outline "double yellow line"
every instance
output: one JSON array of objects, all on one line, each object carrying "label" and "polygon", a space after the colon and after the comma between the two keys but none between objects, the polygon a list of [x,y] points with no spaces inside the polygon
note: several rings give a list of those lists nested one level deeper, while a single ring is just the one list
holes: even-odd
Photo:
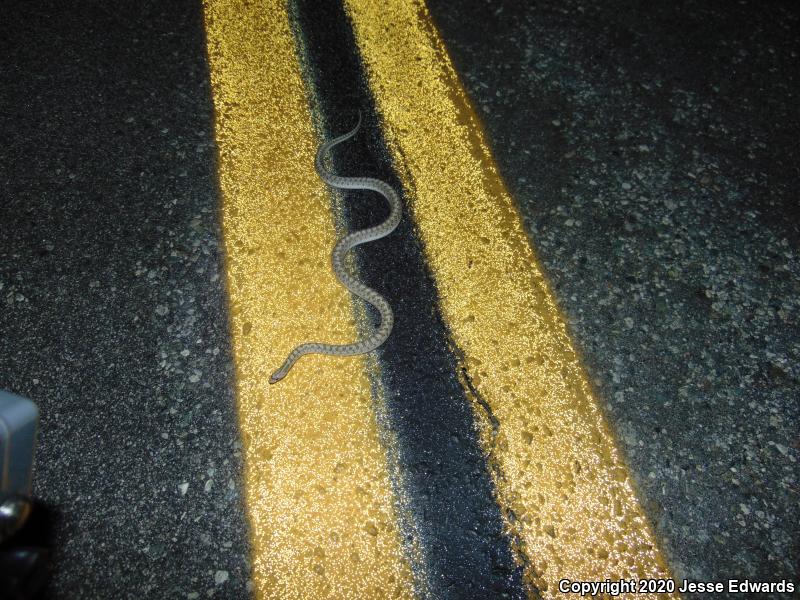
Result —
[{"label": "double yellow line", "polygon": [[[424,589],[424,567],[402,542],[385,449],[382,444],[363,360],[316,356],[299,361],[286,381],[268,388],[268,376],[300,341],[349,342],[357,337],[350,298],[331,273],[329,262],[335,236],[330,197],[313,171],[313,156],[318,145],[286,6],[277,0],[205,0],[205,12],[219,154],[219,172],[241,431],[245,450],[246,495],[252,535],[254,582],[260,598],[358,598],[411,597]],[[425,6],[420,0],[345,0],[384,128],[439,295],[440,308],[463,360],[461,374],[467,394],[472,397],[507,530],[528,582],[546,597],[558,596],[558,581],[669,577],[599,405],[573,350],[565,326],[471,108]]]}]

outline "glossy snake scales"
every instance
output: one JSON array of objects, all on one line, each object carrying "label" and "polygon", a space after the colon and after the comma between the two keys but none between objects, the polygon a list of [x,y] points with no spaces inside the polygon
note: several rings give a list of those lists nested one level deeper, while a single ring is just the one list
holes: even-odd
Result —
[{"label": "glossy snake scales", "polygon": [[390,305],[380,294],[353,278],[345,271],[344,258],[347,252],[356,246],[385,237],[396,228],[402,217],[400,201],[394,189],[382,181],[373,178],[361,177],[343,177],[327,172],[324,168],[322,162],[324,155],[335,146],[354,137],[361,125],[361,117],[359,113],[359,122],[352,131],[322,144],[316,155],[315,166],[318,176],[329,185],[339,189],[363,189],[375,191],[384,196],[389,203],[391,210],[387,219],[378,225],[348,234],[337,243],[332,254],[332,264],[335,275],[347,289],[378,309],[381,316],[380,325],[372,335],[356,343],[340,345],[316,343],[303,343],[292,350],[283,364],[271,376],[269,381],[272,385],[284,378],[295,362],[305,354],[315,353],[342,356],[348,356],[368,353],[383,344],[390,334],[394,321],[394,316]]}]

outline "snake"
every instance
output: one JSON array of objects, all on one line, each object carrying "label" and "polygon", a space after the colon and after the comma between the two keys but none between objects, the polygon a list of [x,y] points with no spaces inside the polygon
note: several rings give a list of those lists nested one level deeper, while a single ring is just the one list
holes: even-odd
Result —
[{"label": "snake", "polygon": [[380,324],[372,334],[358,342],[347,344],[303,343],[294,348],[280,367],[270,376],[269,383],[274,384],[284,378],[298,359],[307,354],[320,354],[340,356],[351,356],[369,353],[383,344],[391,333],[394,323],[394,315],[390,305],[379,293],[352,277],[345,269],[344,260],[347,253],[356,246],[386,237],[395,230],[402,218],[402,209],[398,195],[390,185],[378,179],[367,177],[346,177],[333,174],[325,169],[323,163],[324,156],[339,144],[349,140],[357,134],[362,122],[360,111],[358,122],[354,129],[320,145],[315,158],[315,169],[319,177],[327,184],[334,188],[344,190],[370,190],[378,193],[386,199],[390,206],[390,215],[378,225],[350,233],[338,241],[332,252],[332,265],[334,273],[340,282],[351,292],[376,308],[380,314]]}]

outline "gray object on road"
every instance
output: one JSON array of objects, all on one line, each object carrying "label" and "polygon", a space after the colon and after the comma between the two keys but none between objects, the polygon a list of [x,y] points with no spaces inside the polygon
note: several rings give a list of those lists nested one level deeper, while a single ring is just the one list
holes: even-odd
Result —
[{"label": "gray object on road", "polygon": [[32,401],[0,390],[0,493],[30,496],[33,462],[38,424],[38,408]]}]

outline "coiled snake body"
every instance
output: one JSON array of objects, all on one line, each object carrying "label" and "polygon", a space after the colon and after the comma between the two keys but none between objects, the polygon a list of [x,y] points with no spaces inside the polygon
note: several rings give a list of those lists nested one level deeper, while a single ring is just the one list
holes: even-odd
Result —
[{"label": "coiled snake body", "polygon": [[326,171],[322,165],[323,156],[335,146],[353,137],[361,126],[361,116],[359,113],[359,122],[352,131],[322,144],[316,154],[315,167],[320,178],[329,185],[338,189],[371,190],[377,192],[386,198],[391,208],[388,218],[378,225],[348,234],[337,243],[332,254],[332,264],[335,275],[346,288],[379,310],[381,318],[380,325],[372,335],[356,343],[339,345],[316,343],[305,343],[298,346],[291,352],[283,364],[270,376],[269,383],[273,384],[283,379],[296,361],[305,354],[315,353],[342,356],[358,355],[373,351],[387,339],[393,327],[394,315],[388,302],[378,293],[350,276],[345,270],[344,259],[347,252],[356,246],[385,237],[396,228],[402,217],[400,201],[394,189],[384,182],[377,179],[364,177],[345,177],[336,175]]}]

